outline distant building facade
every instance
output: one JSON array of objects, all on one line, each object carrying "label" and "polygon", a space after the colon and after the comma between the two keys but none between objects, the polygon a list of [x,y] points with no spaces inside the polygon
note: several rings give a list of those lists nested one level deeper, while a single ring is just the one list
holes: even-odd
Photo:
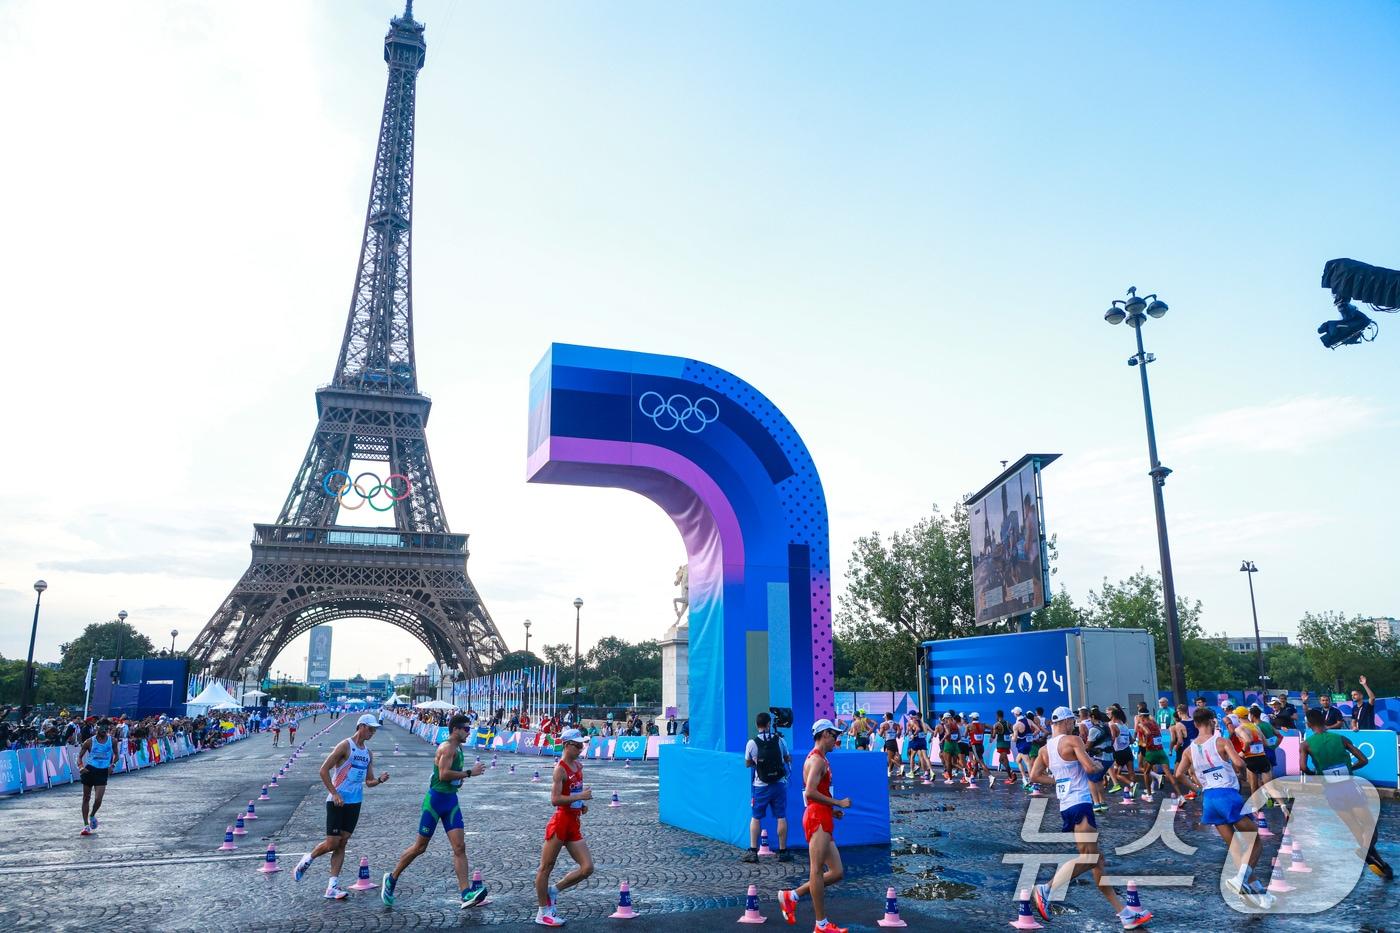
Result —
[{"label": "distant building facade", "polygon": [[[1232,652],[1241,653],[1254,653],[1256,646],[1256,640],[1251,636],[1244,637],[1238,636],[1228,636],[1223,639],[1224,646]],[[1285,636],[1261,636],[1259,640],[1259,646],[1265,653],[1274,647],[1289,646],[1289,639]]]}]

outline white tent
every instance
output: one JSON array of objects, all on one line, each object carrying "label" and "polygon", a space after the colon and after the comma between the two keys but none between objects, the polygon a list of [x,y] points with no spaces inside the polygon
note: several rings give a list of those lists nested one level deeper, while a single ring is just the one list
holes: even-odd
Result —
[{"label": "white tent", "polygon": [[383,702],[385,706],[395,706],[409,703],[410,702],[407,698],[400,695],[393,695]]},{"label": "white tent", "polygon": [[451,704],[440,700],[430,700],[415,704],[415,708],[419,709],[434,710],[450,710],[458,708]]},{"label": "white tent", "polygon": [[191,716],[200,715],[215,707],[227,704],[235,708],[242,708],[238,701],[220,684],[216,681],[211,681],[199,695],[186,701],[186,715]]},{"label": "white tent", "polygon": [[210,708],[212,711],[235,710],[241,710],[242,708],[237,702],[222,702]]},{"label": "white tent", "polygon": [[245,699],[253,699],[270,695],[259,690],[254,689],[245,692],[243,695]]}]

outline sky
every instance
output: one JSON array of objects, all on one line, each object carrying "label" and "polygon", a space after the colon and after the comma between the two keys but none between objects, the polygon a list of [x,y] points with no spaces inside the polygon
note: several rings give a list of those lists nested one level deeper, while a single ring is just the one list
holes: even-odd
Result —
[{"label": "sky", "polygon": [[[528,376],[552,340],[687,356],[733,371],[767,394],[801,431],[824,480],[838,570],[857,536],[909,527],[936,504],[946,511],[1026,451],[1063,453],[1044,473],[1045,523],[1060,545],[1055,583],[1077,598],[1157,561],[1141,402],[1129,328],[1106,325],[1102,311],[1130,285],[1162,295],[1172,310],[1145,328],[1162,461],[1174,471],[1164,491],[1179,593],[1202,602],[1209,632],[1252,632],[1241,559],[1253,559],[1261,629],[1290,636],[1306,610],[1400,616],[1381,481],[1400,455],[1400,319],[1381,315],[1378,342],[1328,353],[1313,332],[1333,312],[1320,269],[1333,256],[1399,267],[1400,7],[1383,2],[1349,4],[1344,26],[1330,6],[1302,3],[1160,4],[512,3],[418,0],[429,52],[419,80],[413,266],[419,385],[434,399],[429,442],[451,529],[471,534],[470,574],[509,645],[573,641],[573,598],[583,597],[582,640],[662,637],[684,548],[664,514],[632,493],[524,483]],[[37,577],[47,581],[35,657],[56,661],[60,644],[120,610],[158,645],[186,647],[248,565],[251,524],[275,519],[315,425],[314,388],[331,378],[350,297],[384,88],[382,41],[394,2],[74,2],[0,1],[0,112],[9,222],[0,226],[10,429],[0,468],[0,655],[24,657]],[[333,675],[422,669],[427,650],[390,625],[337,622]],[[272,667],[301,671],[303,636]]]}]

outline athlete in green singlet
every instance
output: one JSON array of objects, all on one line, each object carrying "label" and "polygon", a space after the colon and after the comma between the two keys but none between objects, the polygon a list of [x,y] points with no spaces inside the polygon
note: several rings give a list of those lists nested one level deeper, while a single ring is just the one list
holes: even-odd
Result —
[{"label": "athlete in green singlet", "polygon": [[1320,708],[1307,710],[1306,723],[1311,733],[1301,742],[1300,749],[1304,772],[1323,776],[1324,796],[1328,804],[1347,826],[1357,843],[1357,850],[1371,871],[1385,880],[1393,880],[1393,869],[1380,855],[1374,843],[1379,827],[1374,824],[1367,803],[1351,777],[1352,772],[1368,764],[1369,758],[1346,737],[1330,732],[1326,724],[1326,715]]},{"label": "athlete in green singlet", "polygon": [[386,906],[393,906],[397,881],[412,862],[425,851],[439,821],[443,824],[451,845],[454,868],[461,891],[461,906],[465,908],[478,906],[486,901],[487,886],[472,889],[470,885],[462,816],[458,798],[458,790],[463,780],[484,773],[485,766],[478,761],[471,769],[466,769],[462,747],[468,736],[469,722],[465,715],[459,714],[450,719],[448,740],[440,744],[436,752],[428,791],[423,802],[417,838],[402,854],[394,870],[385,874],[382,880],[381,899]]}]

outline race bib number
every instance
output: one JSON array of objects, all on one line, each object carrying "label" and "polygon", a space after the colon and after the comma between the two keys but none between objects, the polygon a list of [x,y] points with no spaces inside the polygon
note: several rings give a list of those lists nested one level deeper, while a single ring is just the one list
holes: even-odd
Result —
[{"label": "race bib number", "polygon": [[1254,756],[1263,755],[1264,753],[1264,747],[1262,743],[1256,743],[1258,742],[1249,744],[1249,753]]},{"label": "race bib number", "polygon": [[1232,786],[1230,778],[1234,772],[1227,773],[1223,765],[1218,766],[1200,771],[1199,775],[1204,785],[1209,788],[1224,788]]},{"label": "race bib number", "polygon": [[1328,776],[1349,776],[1350,770],[1347,765],[1337,765],[1323,769],[1323,775]]},{"label": "race bib number", "polygon": [[1161,748],[1162,743],[1160,735],[1155,735],[1150,738],[1150,743],[1153,748]]},{"label": "race bib number", "polygon": [[1057,799],[1063,800],[1070,794],[1070,778],[1056,779],[1056,791]]}]

